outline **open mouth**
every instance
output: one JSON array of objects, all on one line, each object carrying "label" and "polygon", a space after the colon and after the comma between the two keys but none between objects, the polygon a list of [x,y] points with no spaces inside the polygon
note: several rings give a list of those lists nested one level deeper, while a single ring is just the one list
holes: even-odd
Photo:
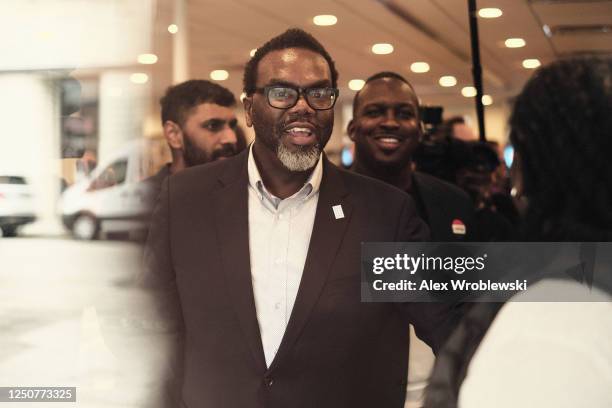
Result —
[{"label": "open mouth", "polygon": [[385,135],[383,136],[375,137],[374,140],[379,147],[384,150],[394,150],[398,148],[401,144],[404,141],[398,137],[390,135]]},{"label": "open mouth", "polygon": [[310,145],[316,143],[316,135],[314,129],[311,125],[293,124],[284,130],[284,132],[288,137],[290,143],[301,146],[306,145]]}]

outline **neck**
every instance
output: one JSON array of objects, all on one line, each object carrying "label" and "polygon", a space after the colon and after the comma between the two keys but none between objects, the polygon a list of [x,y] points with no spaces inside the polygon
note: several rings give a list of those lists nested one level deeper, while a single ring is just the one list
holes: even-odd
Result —
[{"label": "neck", "polygon": [[403,166],[398,168],[399,167],[376,165],[369,165],[356,157],[356,158],[351,170],[359,174],[374,178],[396,187],[404,191],[411,192],[412,188],[412,171],[410,162]]},{"label": "neck", "polygon": [[275,196],[279,198],[284,199],[291,196],[301,189],[314,169],[303,172],[293,172],[286,168],[280,161],[275,153],[256,139],[253,146],[254,159],[266,189]]},{"label": "neck", "polygon": [[180,155],[173,155],[173,159],[169,169],[170,174],[174,174],[180,171],[185,169],[187,167],[184,158]]}]

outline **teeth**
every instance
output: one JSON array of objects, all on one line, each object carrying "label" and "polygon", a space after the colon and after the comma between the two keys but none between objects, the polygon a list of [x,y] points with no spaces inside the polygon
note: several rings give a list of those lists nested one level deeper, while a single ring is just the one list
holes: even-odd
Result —
[{"label": "teeth", "polygon": [[399,143],[399,140],[394,138],[380,138],[379,140],[384,143]]},{"label": "teeth", "polygon": [[289,130],[289,132],[294,133],[305,133],[310,134],[312,133],[310,129],[306,128],[298,127],[294,127]]}]

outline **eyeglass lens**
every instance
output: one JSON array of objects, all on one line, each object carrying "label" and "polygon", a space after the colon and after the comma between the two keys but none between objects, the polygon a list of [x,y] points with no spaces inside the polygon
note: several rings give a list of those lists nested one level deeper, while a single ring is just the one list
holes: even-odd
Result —
[{"label": "eyeglass lens", "polygon": [[[299,97],[299,93],[296,89],[285,87],[274,87],[269,89],[268,94],[268,98],[270,105],[276,108],[286,109],[292,107],[296,104]],[[333,88],[310,88],[304,90],[305,97],[308,104],[314,109],[328,109],[333,106],[336,96]]]}]

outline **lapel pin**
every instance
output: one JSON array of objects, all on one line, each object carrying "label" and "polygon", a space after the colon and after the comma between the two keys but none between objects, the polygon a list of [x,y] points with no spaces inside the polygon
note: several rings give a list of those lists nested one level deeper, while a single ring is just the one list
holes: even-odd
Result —
[{"label": "lapel pin", "polygon": [[466,227],[464,223],[459,219],[454,219],[452,222],[452,232],[457,235],[465,235],[466,233]]},{"label": "lapel pin", "polygon": [[344,215],[343,210],[341,205],[336,205],[332,207],[334,213],[335,219],[340,219],[344,218]]}]

